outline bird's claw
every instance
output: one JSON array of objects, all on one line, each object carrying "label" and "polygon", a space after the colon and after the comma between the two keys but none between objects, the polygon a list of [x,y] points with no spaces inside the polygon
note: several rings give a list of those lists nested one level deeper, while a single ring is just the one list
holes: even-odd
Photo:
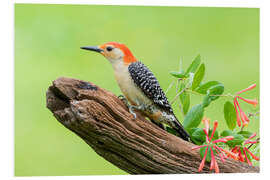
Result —
[{"label": "bird's claw", "polygon": [[136,119],[137,115],[136,114],[133,110],[133,109],[132,105],[130,108],[129,106],[129,111],[133,116],[134,119]]},{"label": "bird's claw", "polygon": [[136,107],[131,105],[130,105],[128,101],[125,96],[121,95],[118,96],[118,97],[128,108],[130,113],[133,115],[133,116],[135,120],[137,116],[136,113],[132,110]]},{"label": "bird's claw", "polygon": [[118,98],[122,100],[123,99],[124,99],[126,98],[122,95],[119,95]]},{"label": "bird's claw", "polygon": [[118,97],[125,105],[129,107],[130,106],[128,102],[128,101],[125,96],[121,95],[118,96]]}]

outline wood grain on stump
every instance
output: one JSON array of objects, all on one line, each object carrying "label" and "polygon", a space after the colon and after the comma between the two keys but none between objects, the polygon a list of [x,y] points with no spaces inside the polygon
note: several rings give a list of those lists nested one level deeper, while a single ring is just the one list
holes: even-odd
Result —
[{"label": "wood grain on stump", "polygon": [[[190,173],[198,173],[198,169],[201,159],[198,150],[192,151],[191,148],[195,145],[185,141],[163,130],[145,118],[137,112],[137,117],[135,120],[129,112],[127,108],[121,100],[116,95],[89,82],[63,77],[53,81],[53,85],[48,88],[47,95],[47,106],[60,123],[83,139],[90,147],[94,149],[97,154],[121,169],[131,174],[167,174]],[[217,159],[221,173],[236,173],[259,172],[259,168],[250,166],[248,164],[230,159],[227,159],[223,164],[218,157]],[[209,163],[206,163],[202,173],[209,173]]]}]

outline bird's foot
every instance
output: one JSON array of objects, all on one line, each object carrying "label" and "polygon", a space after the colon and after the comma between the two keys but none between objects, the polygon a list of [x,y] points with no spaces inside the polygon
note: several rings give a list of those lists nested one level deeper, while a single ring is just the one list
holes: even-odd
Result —
[{"label": "bird's foot", "polygon": [[137,106],[130,105],[128,101],[123,95],[119,95],[118,97],[128,108],[130,113],[133,115],[133,116],[135,120],[137,116],[135,112],[133,111],[136,110],[145,110],[145,107],[143,105]]},{"label": "bird's foot", "polygon": [[129,111],[133,116],[134,120],[135,120],[137,116],[135,112],[133,111],[134,109],[134,107],[130,105],[129,107],[128,105]]},{"label": "bird's foot", "polygon": [[121,95],[119,95],[118,97],[128,108],[130,105],[128,101],[125,96]]},{"label": "bird's foot", "polygon": [[134,116],[134,119],[136,119],[136,113],[132,110],[136,109],[134,110],[145,111],[146,107],[143,105],[136,106],[130,105],[127,107],[129,108],[129,112]]}]

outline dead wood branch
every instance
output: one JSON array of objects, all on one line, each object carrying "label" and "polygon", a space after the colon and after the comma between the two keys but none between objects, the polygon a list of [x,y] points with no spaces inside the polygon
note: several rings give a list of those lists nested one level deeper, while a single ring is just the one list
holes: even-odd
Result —
[{"label": "dead wood branch", "polygon": [[[47,106],[52,112],[58,121],[83,139],[88,145],[94,149],[96,153],[123,170],[131,174],[162,174],[185,173],[197,173],[201,159],[198,151],[191,151],[191,147],[194,145],[168,133],[146,119],[138,113],[137,120],[133,118],[122,101],[112,93],[97,86],[91,83],[79,80],[68,78],[59,78],[52,83],[54,84],[48,88],[47,95]],[[232,173],[259,172],[259,168],[249,166],[248,164],[228,159],[222,164],[218,158],[218,162],[221,172]],[[209,173],[209,165],[208,162],[202,172]]]}]

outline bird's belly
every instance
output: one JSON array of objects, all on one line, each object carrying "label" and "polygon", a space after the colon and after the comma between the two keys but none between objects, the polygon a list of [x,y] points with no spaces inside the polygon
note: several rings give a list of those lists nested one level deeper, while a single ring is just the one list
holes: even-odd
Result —
[{"label": "bird's belly", "polygon": [[120,88],[124,95],[129,101],[132,105],[134,105],[138,106],[142,104],[147,105],[153,104],[152,103],[152,102],[137,86],[133,81],[131,77],[128,74],[128,76],[125,74],[121,75],[121,73],[117,73],[116,76],[117,82]]}]

